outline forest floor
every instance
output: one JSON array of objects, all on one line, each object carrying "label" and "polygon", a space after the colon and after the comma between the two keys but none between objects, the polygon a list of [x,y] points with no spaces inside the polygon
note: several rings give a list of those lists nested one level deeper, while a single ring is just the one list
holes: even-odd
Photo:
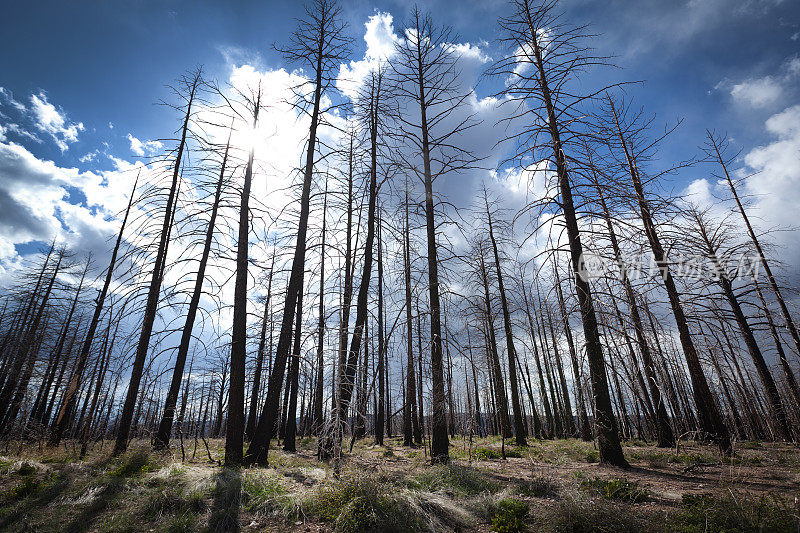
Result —
[{"label": "forest floor", "polygon": [[501,457],[501,442],[495,438],[469,440],[459,437],[451,440],[451,466],[429,466],[424,448],[408,449],[397,438],[387,439],[385,447],[374,445],[371,438],[362,439],[343,460],[339,480],[334,478],[331,465],[317,461],[315,439],[298,439],[298,453],[286,453],[272,446],[269,468],[228,469],[220,466],[225,441],[211,440],[208,451],[202,442],[186,441],[186,461],[182,461],[180,446],[171,453],[152,453],[147,442],[133,442],[125,455],[110,458],[111,443],[97,444],[84,461],[78,459],[78,446],[69,441],[56,450],[33,444],[6,443],[0,451],[0,531],[451,531],[688,531],[799,531],[800,522],[800,449],[791,445],[753,442],[737,442],[735,459],[723,461],[712,446],[686,442],[668,450],[635,440],[623,446],[632,468],[625,470],[600,466],[594,443],[575,440],[530,441],[527,448],[506,447],[506,460]]}]

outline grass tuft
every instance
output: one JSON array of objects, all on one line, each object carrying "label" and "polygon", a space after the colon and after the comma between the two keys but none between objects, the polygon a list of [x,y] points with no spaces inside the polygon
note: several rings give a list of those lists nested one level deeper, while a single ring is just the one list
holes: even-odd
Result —
[{"label": "grass tuft", "polygon": [[739,496],[730,491],[720,497],[708,494],[683,496],[683,509],[678,518],[678,523],[675,529],[684,533],[708,533],[747,532],[760,533],[797,531],[800,524],[797,513],[781,498],[764,495],[758,498]]},{"label": "grass tuft", "polygon": [[637,503],[643,501],[647,498],[648,494],[646,490],[639,488],[638,482],[630,481],[626,478],[619,478],[605,479],[597,477],[591,479],[587,478],[581,480],[579,486],[581,490],[594,493],[608,500],[620,501],[632,503]]},{"label": "grass tuft", "polygon": [[472,467],[450,464],[430,467],[406,480],[407,485],[410,489],[431,492],[444,491],[460,495],[475,495],[485,491],[493,491],[498,489],[498,483],[486,478],[479,470]]},{"label": "grass tuft", "polygon": [[511,498],[506,498],[497,503],[497,507],[491,520],[492,530],[501,533],[517,533],[525,530],[525,522],[528,516],[529,510],[528,504],[522,501]]}]

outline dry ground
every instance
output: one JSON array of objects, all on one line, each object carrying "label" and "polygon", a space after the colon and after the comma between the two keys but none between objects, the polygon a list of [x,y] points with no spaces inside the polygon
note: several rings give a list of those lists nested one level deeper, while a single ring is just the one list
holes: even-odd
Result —
[{"label": "dry ground", "polygon": [[298,453],[290,454],[273,448],[270,467],[232,470],[219,467],[225,443],[211,440],[208,452],[202,442],[187,441],[184,462],[179,447],[170,454],[151,453],[147,442],[135,442],[123,457],[110,458],[111,443],[97,444],[84,461],[78,461],[78,451],[70,441],[56,450],[33,444],[6,443],[0,451],[0,531],[253,531],[608,531],[799,531],[800,450],[790,445],[752,442],[737,443],[735,459],[722,461],[712,446],[686,442],[668,451],[635,440],[624,447],[632,468],[624,471],[599,465],[593,444],[575,440],[531,441],[529,448],[506,447],[506,459],[501,458],[501,441],[494,439],[469,440],[456,437],[451,446],[452,466],[429,467],[424,449],[403,448],[397,439],[387,439],[386,447],[373,445],[370,439],[362,440],[344,460],[339,481],[333,478],[331,466],[315,460],[316,441],[301,439]]}]

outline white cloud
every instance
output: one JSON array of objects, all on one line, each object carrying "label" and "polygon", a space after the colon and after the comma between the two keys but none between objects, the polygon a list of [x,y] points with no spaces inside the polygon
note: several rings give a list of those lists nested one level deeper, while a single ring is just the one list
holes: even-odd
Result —
[{"label": "white cloud", "polygon": [[785,100],[787,95],[793,92],[796,80],[800,77],[800,56],[793,56],[784,61],[777,74],[760,77],[754,77],[748,78],[738,83],[733,84],[727,79],[718,83],[715,89],[730,89],[730,93],[735,103],[756,108],[767,108],[772,107]]},{"label": "white cloud", "polygon": [[83,122],[73,123],[68,121],[64,112],[49,102],[45,93],[41,91],[39,94],[32,95],[30,99],[31,103],[31,112],[37,128],[41,131],[50,134],[53,139],[61,151],[64,152],[68,149],[69,144],[78,141],[78,132],[85,130]]},{"label": "white cloud", "polygon": [[797,228],[797,200],[800,196],[800,105],[794,105],[772,116],[766,122],[766,130],[776,138],[772,142],[750,150],[744,157],[747,174],[755,173],[745,181],[745,193],[755,199],[749,209],[752,213],[753,220],[763,230],[774,228],[780,228],[784,230],[772,234],[771,238],[781,249],[779,256],[786,265],[796,274],[800,265],[800,249],[797,245],[800,240],[800,232]]},{"label": "white cloud", "polygon": [[364,25],[366,29],[364,40],[367,45],[366,58],[375,59],[387,59],[393,55],[395,44],[398,38],[394,31],[393,22],[393,16],[389,13],[382,13],[380,12],[375,15],[371,16]]},{"label": "white cloud", "polygon": [[371,71],[375,70],[380,62],[388,60],[394,55],[396,43],[400,37],[395,33],[393,25],[393,16],[389,13],[380,12],[369,17],[365,25],[364,41],[366,42],[367,48],[363,59],[358,61],[350,61],[349,65],[342,64],[337,79],[337,88],[349,98],[354,99],[359,88]]},{"label": "white cloud", "polygon": [[14,99],[13,94],[7,89],[0,87],[0,100],[11,105],[19,111],[22,112],[26,111],[25,105],[18,101]]},{"label": "white cloud", "polygon": [[159,151],[164,145],[159,141],[142,141],[128,133],[127,138],[130,143],[130,148],[133,153],[138,156],[152,155]]},{"label": "white cloud", "polygon": [[752,78],[732,86],[730,93],[736,103],[751,105],[752,107],[761,108],[771,106],[779,101],[783,95],[783,88],[780,83],[771,76],[767,76],[762,78]]},{"label": "white cloud", "polygon": [[97,150],[93,150],[95,151],[89,152],[79,158],[79,162],[84,163],[88,163],[96,161],[98,154],[99,156],[99,151]]},{"label": "white cloud", "polygon": [[[0,183],[0,271],[4,271],[19,261],[15,248],[16,245],[39,241],[49,241],[56,237],[60,240],[72,244],[74,249],[102,255],[106,252],[105,239],[116,223],[106,220],[125,206],[125,196],[128,192],[132,181],[131,173],[118,171],[99,173],[81,172],[74,168],[61,167],[50,161],[39,159],[24,147],[14,143],[0,143],[0,175],[4,176]],[[70,200],[70,193],[75,190],[79,191],[84,197],[80,203]],[[78,220],[85,221],[77,225]]]}]

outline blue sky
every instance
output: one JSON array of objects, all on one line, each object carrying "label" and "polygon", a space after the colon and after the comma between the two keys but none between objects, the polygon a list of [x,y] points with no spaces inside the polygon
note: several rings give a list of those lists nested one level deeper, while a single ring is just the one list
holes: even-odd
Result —
[{"label": "blue sky", "polygon": [[[132,137],[143,143],[170,136],[175,127],[174,118],[155,102],[170,97],[165,85],[188,68],[202,64],[209,75],[225,83],[234,66],[251,65],[259,71],[285,66],[270,44],[284,42],[302,8],[299,2],[281,1],[265,2],[151,1],[116,1],[7,3],[0,25],[0,125],[5,124],[4,142],[22,146],[41,162],[52,161],[58,168],[85,171],[112,171],[118,164],[104,154],[132,162],[143,148],[134,147]],[[656,0],[624,1],[565,0],[562,4],[571,23],[591,22],[591,31],[600,35],[591,42],[602,54],[615,55],[619,68],[591,74],[586,83],[598,84],[608,80],[646,80],[629,91],[663,122],[684,118],[684,124],[664,147],[663,160],[683,159],[695,154],[706,127],[727,130],[744,154],[776,142],[776,133],[766,131],[765,121],[800,102],[800,2],[793,0]],[[452,25],[463,41],[479,46],[488,57],[498,56],[496,19],[508,9],[504,2],[492,0],[468,5],[462,2],[433,1],[423,4],[438,22]],[[396,32],[413,4],[403,1],[357,1],[342,4],[355,43],[353,58],[358,61],[365,54],[364,22],[378,12],[393,14]],[[56,133],[48,133],[32,112],[34,96],[51,107],[63,120]],[[668,187],[680,191],[695,179],[708,178],[708,169],[698,168],[677,177]],[[81,187],[66,186],[67,202],[82,202]],[[498,82],[487,81],[476,87],[479,97],[493,93]],[[800,194],[800,185],[793,169],[786,178],[793,187],[786,195]],[[9,129],[11,123],[37,135],[39,141]],[[15,242],[16,249],[24,254],[30,244]],[[779,135],[793,135],[791,126],[786,126]],[[13,106],[14,100],[27,108],[23,112]],[[782,224],[786,221],[779,216],[769,223]],[[0,186],[10,178],[0,174]]]},{"label": "blue sky", "polygon": [[[0,81],[19,98],[43,90],[75,120],[82,121],[88,130],[63,158],[53,146],[40,146],[36,153],[65,163],[73,161],[100,141],[108,141],[123,156],[128,143],[122,142],[129,131],[139,138],[164,137],[164,112],[153,103],[167,95],[164,85],[188,67],[200,64],[222,80],[227,74],[229,58],[238,62],[258,59],[265,68],[282,64],[270,44],[283,42],[292,28],[292,19],[300,15],[301,3],[288,1],[254,2],[120,1],[57,2],[7,3],[0,25]],[[637,91],[642,102],[665,120],[681,115],[687,120],[682,137],[688,140],[708,124],[728,129],[745,145],[759,142],[762,133],[756,128],[775,107],[752,110],[733,105],[728,93],[713,88],[728,79],[731,83],[775,73],[786,59],[800,52],[800,40],[790,38],[800,32],[800,3],[790,0],[614,1],[564,1],[570,20],[592,22],[594,31],[602,34],[595,43],[599,50],[619,56],[615,62],[626,70],[611,74],[633,80],[647,80],[647,85]],[[490,52],[497,34],[495,19],[507,9],[502,1],[468,3],[435,1],[424,4],[438,20],[453,25],[464,42],[488,41]],[[344,11],[359,50],[363,53],[362,24],[376,9],[394,14],[396,24],[405,17],[410,2],[345,2]],[[108,121],[115,125],[115,131],[108,131]]]}]

